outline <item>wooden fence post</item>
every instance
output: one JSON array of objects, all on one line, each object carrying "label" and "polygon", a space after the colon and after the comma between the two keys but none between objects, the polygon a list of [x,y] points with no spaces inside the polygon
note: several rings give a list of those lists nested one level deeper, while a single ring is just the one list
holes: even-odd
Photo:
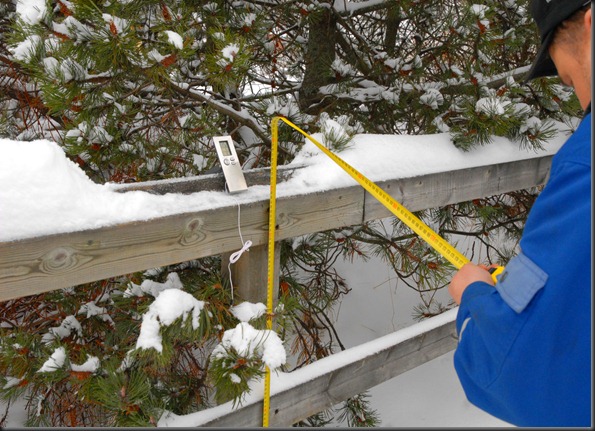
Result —
[{"label": "wooden fence post", "polygon": [[[249,251],[244,252],[236,262],[230,265],[231,273],[234,289],[234,303],[237,304],[243,301],[248,301],[254,303],[260,302],[266,305],[267,300],[268,268],[268,245],[251,246]],[[276,305],[278,297],[280,260],[280,244],[278,241],[275,245],[274,271],[275,275],[273,290],[274,305]],[[227,280],[229,276],[229,271],[228,266],[230,257],[232,253],[222,253],[222,276]]]}]

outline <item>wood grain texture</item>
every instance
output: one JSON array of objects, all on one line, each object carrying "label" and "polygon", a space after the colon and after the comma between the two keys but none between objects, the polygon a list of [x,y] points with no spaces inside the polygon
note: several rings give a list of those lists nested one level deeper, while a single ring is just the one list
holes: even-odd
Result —
[{"label": "wood grain texture", "polygon": [[[0,243],[0,301],[40,293],[199,258],[238,250],[237,217],[237,206],[231,205],[226,207],[122,224],[101,228]],[[543,184],[548,175],[552,157],[544,157],[515,162],[387,181],[378,184],[411,211],[415,211]],[[387,217],[391,213],[358,185],[344,188],[277,199],[277,222],[276,241],[330,229],[360,224],[365,221]],[[255,246],[266,245],[268,238],[268,199],[245,204],[242,208],[242,231],[244,240],[251,240]],[[173,189],[163,186],[160,191]]]},{"label": "wood grain texture", "polygon": [[[182,214],[84,231],[33,238],[25,240],[0,243],[0,301],[30,295],[157,267],[237,250],[238,246],[237,219],[237,207],[233,205],[211,210]],[[356,189],[347,192],[333,191],[325,195],[330,201],[318,194],[306,195],[304,200],[280,199],[277,204],[278,230],[276,236],[278,240],[343,225],[361,223],[364,192]],[[242,231],[244,240],[251,240],[255,246],[266,245],[268,238],[268,200],[245,204],[242,209]]]},{"label": "wood grain texture", "polygon": [[[177,214],[156,219],[127,223],[109,227],[0,243],[0,301],[35,294],[208,256],[233,252],[240,248],[237,230],[237,206],[230,206],[203,211]],[[343,365],[315,378],[305,378],[297,386],[271,396],[270,426],[288,426],[456,348],[456,333],[454,320],[445,324]],[[377,184],[412,212],[544,184],[548,176],[552,157],[546,157],[437,173],[410,178],[394,179]],[[358,185],[344,188],[277,199],[276,241],[335,228],[340,228],[390,216],[390,212]],[[255,253],[250,261],[246,260],[240,272],[246,273],[246,265],[251,268],[242,294],[257,299],[266,296],[256,287],[266,276],[266,250],[268,239],[268,198],[243,205],[241,214],[243,239],[253,241]],[[219,174],[204,177],[121,186],[118,191],[143,190],[155,193],[191,193],[196,191],[221,189],[224,181]],[[235,410],[231,413],[200,426],[223,427],[259,427],[262,423],[262,401]],[[265,184],[270,180],[265,169],[247,175],[249,185]],[[292,174],[289,169],[281,177],[286,178]]]},{"label": "wood grain texture", "polygon": [[[437,173],[415,177],[378,182],[377,185],[388,193],[410,211],[418,211],[500,194],[528,188],[544,184],[549,176],[552,156],[546,156],[541,158],[516,161],[512,162]],[[365,208],[365,221],[387,217],[391,214],[383,205],[367,193]]]},{"label": "wood grain texture", "polygon": [[[455,324],[453,320],[426,332],[414,336],[361,358],[354,355],[355,359],[324,374],[313,378],[309,378],[309,366],[292,373],[292,377],[301,382],[290,389],[272,395],[270,401],[270,427],[286,427],[337,404],[352,396],[386,381],[454,349],[457,341]],[[224,416],[196,425],[203,427],[258,427],[262,425],[263,401],[240,407]],[[349,350],[335,354],[350,356]]]}]

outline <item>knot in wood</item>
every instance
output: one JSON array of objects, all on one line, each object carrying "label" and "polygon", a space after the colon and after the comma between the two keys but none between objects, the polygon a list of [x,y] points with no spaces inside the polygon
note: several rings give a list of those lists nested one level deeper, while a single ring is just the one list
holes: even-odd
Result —
[{"label": "knot in wood", "polygon": [[194,218],[188,221],[180,237],[179,241],[181,245],[186,246],[193,245],[198,243],[204,240],[206,236],[204,232],[202,232],[202,227],[204,223],[201,218]]},{"label": "knot in wood", "polygon": [[43,256],[40,266],[41,271],[47,273],[52,273],[67,270],[76,267],[80,262],[75,250],[69,247],[59,247],[52,250]]}]

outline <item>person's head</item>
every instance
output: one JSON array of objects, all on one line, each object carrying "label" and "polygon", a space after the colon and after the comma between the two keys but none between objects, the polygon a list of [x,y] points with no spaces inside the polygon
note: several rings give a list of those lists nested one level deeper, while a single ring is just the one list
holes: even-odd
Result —
[{"label": "person's head", "polygon": [[563,83],[574,88],[583,109],[587,107],[591,100],[591,1],[579,0],[531,0],[531,13],[537,24],[541,37],[541,45],[537,57],[528,74],[526,80],[532,79],[543,76],[559,75]]}]

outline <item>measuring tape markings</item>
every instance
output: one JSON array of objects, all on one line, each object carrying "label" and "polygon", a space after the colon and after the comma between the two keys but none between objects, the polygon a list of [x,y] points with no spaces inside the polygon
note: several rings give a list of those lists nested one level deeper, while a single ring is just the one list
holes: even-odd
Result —
[{"label": "measuring tape markings", "polygon": [[[268,251],[267,278],[267,309],[266,326],[268,330],[272,330],[273,306],[274,272],[274,250],[276,223],[276,194],[277,172],[278,144],[278,121],[280,117],[274,117],[271,122],[271,132],[272,136],[271,145],[271,161],[270,190]],[[269,367],[265,363],[265,376],[263,406],[263,427],[269,427],[270,398],[271,380],[271,372]]]},{"label": "measuring tape markings", "polygon": [[[452,264],[457,270],[470,261],[466,257],[417,217],[374,183],[346,162],[329,150],[300,128],[285,118],[276,116],[272,118],[271,125],[272,138],[271,143],[271,170],[269,224],[268,263],[267,310],[267,329],[272,330],[274,273],[274,244],[276,224],[276,183],[278,140],[278,122],[281,120],[306,137],[337,164],[392,213],[404,223]],[[265,380],[265,387],[263,407],[263,427],[269,427],[270,395],[270,369],[266,365]],[[498,281],[496,276],[503,272],[504,266],[488,268],[494,282]]]},{"label": "measuring tape markings", "polygon": [[423,239],[432,246],[459,270],[464,264],[469,262],[469,260],[416,216],[400,204],[373,182],[342,159],[333,153],[311,136],[283,117],[274,117],[280,119],[309,139],[313,143],[328,156],[378,200],[389,210]]}]

